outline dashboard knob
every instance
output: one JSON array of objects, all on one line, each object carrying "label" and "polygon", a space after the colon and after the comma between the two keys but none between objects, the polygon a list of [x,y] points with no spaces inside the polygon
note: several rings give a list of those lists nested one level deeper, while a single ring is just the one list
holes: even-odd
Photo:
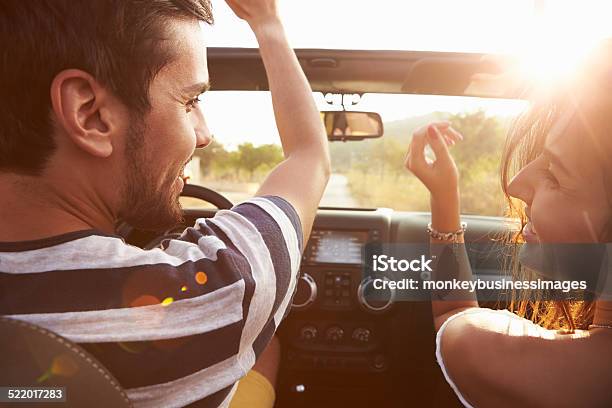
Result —
[{"label": "dashboard knob", "polygon": [[371,333],[369,329],[363,328],[357,328],[353,331],[352,338],[354,340],[363,343],[368,343],[370,340]]},{"label": "dashboard knob", "polygon": [[331,342],[338,342],[342,340],[344,335],[344,331],[341,327],[337,326],[331,326],[333,327],[329,327],[326,331],[326,339]]},{"label": "dashboard knob", "polygon": [[[390,309],[394,302],[396,294],[395,289],[391,289],[387,286],[383,289],[375,289],[374,284],[375,280],[371,277],[367,277],[359,284],[357,296],[360,306],[367,311],[373,313],[381,313]],[[380,278],[383,280],[389,280],[386,278]]]},{"label": "dashboard knob", "polygon": [[378,354],[380,355],[375,356],[374,360],[372,362],[372,366],[375,370],[380,371],[384,370],[387,366],[387,361],[384,355]]},{"label": "dashboard knob", "polygon": [[315,326],[305,326],[301,328],[300,333],[300,338],[305,341],[310,341],[314,340],[317,336],[318,332]]},{"label": "dashboard knob", "polygon": [[303,273],[298,279],[296,293],[293,299],[292,304],[292,308],[299,310],[304,309],[311,305],[316,300],[317,296],[317,285],[314,279],[307,273]]}]

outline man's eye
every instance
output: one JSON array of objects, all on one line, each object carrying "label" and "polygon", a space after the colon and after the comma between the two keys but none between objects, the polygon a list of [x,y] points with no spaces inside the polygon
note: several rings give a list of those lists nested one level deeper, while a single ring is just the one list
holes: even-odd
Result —
[{"label": "man's eye", "polygon": [[193,109],[198,105],[198,103],[202,101],[202,93],[194,98],[187,101],[186,106],[187,112],[189,112]]}]

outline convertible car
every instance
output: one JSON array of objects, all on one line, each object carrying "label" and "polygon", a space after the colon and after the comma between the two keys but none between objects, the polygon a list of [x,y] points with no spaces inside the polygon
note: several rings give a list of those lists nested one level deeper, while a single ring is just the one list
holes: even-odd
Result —
[{"label": "convertible car", "polygon": [[[459,403],[443,378],[434,356],[435,337],[430,303],[426,301],[397,301],[391,290],[385,298],[373,300],[367,296],[373,282],[364,274],[362,250],[366,243],[428,243],[426,228],[431,216],[425,211],[426,194],[402,167],[402,160],[414,126],[433,118],[444,118],[478,130],[457,160],[479,174],[461,175],[473,184],[465,184],[467,194],[475,195],[464,216],[469,226],[465,241],[481,243],[480,248],[494,247],[498,239],[514,227],[503,218],[503,202],[495,172],[504,129],[510,119],[526,105],[520,100],[491,98],[485,94],[467,96],[473,73],[486,71],[481,54],[390,51],[360,51],[301,49],[296,53],[321,106],[332,111],[368,109],[383,118],[385,129],[368,139],[353,131],[351,136],[338,137],[338,133],[330,132],[333,174],[302,259],[299,282],[290,313],[279,330],[282,352],[276,407],[352,407],[455,406]],[[254,136],[247,137],[233,149],[225,146],[224,126],[216,127],[214,116],[209,124],[218,142],[208,154],[205,149],[184,191],[185,225],[192,225],[196,218],[213,216],[217,209],[230,208],[233,202],[247,197],[257,179],[257,170],[242,169],[232,162],[232,155],[243,154],[243,164],[247,156],[249,143],[263,143]],[[256,49],[209,48],[209,64],[213,87],[204,109],[212,109],[227,100],[225,111],[242,112],[241,100],[261,98],[263,104],[269,104],[265,71]],[[503,279],[502,261],[489,251],[470,252],[474,273],[485,279]],[[143,247],[153,247],[183,230],[183,225],[165,232],[125,231],[127,242]],[[381,189],[381,183],[393,186],[390,190]],[[501,308],[503,301],[487,305]],[[473,148],[477,157],[468,157]],[[372,156],[377,150],[382,157]]]},{"label": "convertible car", "polygon": [[[527,104],[512,94],[501,95],[474,86],[474,73],[494,71],[481,54],[469,53],[297,49],[297,55],[311,85],[329,134],[333,173],[303,255],[299,280],[290,312],[278,330],[283,355],[277,385],[276,407],[350,407],[459,406],[458,400],[445,381],[434,357],[435,337],[430,302],[424,300],[400,301],[391,289],[374,298],[370,295],[374,284],[365,267],[364,250],[365,245],[427,243],[428,195],[419,182],[402,167],[412,130],[432,120],[448,120],[467,137],[465,142],[453,148],[461,173],[463,220],[468,223],[466,242],[481,244],[468,251],[474,274],[489,280],[504,279],[502,256],[495,249],[499,239],[516,227],[503,218],[504,204],[496,174],[505,128]],[[270,167],[282,160],[276,132],[265,72],[256,48],[208,48],[209,67],[213,85],[203,105],[216,142],[193,157],[188,173],[190,178],[183,191],[184,224],[167,231],[143,231],[124,225],[118,231],[130,244],[146,248],[156,247],[165,239],[175,237],[198,218],[211,216],[252,195]],[[71,406],[85,406],[94,398],[105,406],[128,405],[125,395],[101,365],[51,333],[25,325],[18,327],[2,320],[0,348],[10,348],[14,339],[28,339],[29,349],[52,354],[59,347],[70,351],[83,366],[72,389],[86,390],[82,395],[72,391]],[[506,299],[490,300],[481,304],[491,307],[503,307]],[[241,117],[241,121],[230,121],[232,116]]]},{"label": "convertible car", "polygon": [[[373,281],[369,275],[363,248],[387,244],[418,245],[430,242],[426,228],[430,218],[428,193],[418,180],[405,169],[403,163],[413,130],[433,121],[447,120],[466,137],[463,142],[450,148],[459,168],[463,221],[468,222],[465,237],[473,273],[482,280],[496,281],[508,278],[503,253],[497,250],[501,240],[518,227],[505,216],[506,203],[500,187],[498,171],[505,134],[512,120],[529,106],[518,87],[477,83],[475,74],[497,75],[505,70],[479,52],[407,51],[300,48],[295,51],[310,84],[328,133],[333,171],[302,257],[299,279],[291,310],[277,331],[282,351],[275,406],[279,408],[323,407],[452,407],[461,405],[444,378],[435,358],[435,334],[430,302],[424,299],[400,300],[392,289],[372,298]],[[178,235],[198,218],[209,217],[252,196],[268,171],[282,159],[265,70],[257,48],[207,47],[211,89],[203,97],[202,109],[216,142],[196,153],[184,174],[189,177],[183,192],[184,223],[166,231],[145,231],[122,225],[117,231],[129,243],[149,250]],[[103,406],[130,406],[125,395],[101,364],[84,355],[77,355],[84,367],[75,389],[85,390],[82,396],[72,392],[71,406],[88,406],[93,399]],[[50,353],[58,347],[79,352],[52,334],[33,327],[13,327],[0,319],[0,351],[11,338],[27,338],[32,349]],[[464,15],[478,28],[477,38],[483,38],[501,21],[481,17],[478,10]],[[496,298],[479,297],[481,307],[504,308],[509,300],[505,297]],[[325,34],[326,26],[314,27],[308,22],[308,35]],[[515,26],[522,9],[503,17]],[[396,24],[405,24],[406,15],[385,16]],[[390,40],[403,41],[402,35],[388,36]],[[29,333],[8,336],[9,330]],[[325,14],[322,6],[313,15]],[[448,11],[441,17],[456,18]],[[337,24],[350,24],[349,17]],[[233,26],[224,35],[231,37]]]}]

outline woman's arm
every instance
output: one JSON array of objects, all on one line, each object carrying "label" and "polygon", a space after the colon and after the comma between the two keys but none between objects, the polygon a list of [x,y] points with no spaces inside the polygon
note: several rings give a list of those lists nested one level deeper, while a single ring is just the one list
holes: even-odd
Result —
[{"label": "woman's arm", "polygon": [[[479,309],[475,297],[469,298],[465,292],[450,291],[435,299],[437,293],[433,293],[432,309],[436,331],[453,315],[467,309],[476,308],[471,312],[452,318],[439,337],[440,362],[463,398],[474,407],[559,406],[608,406],[612,397],[612,380],[607,373],[612,362],[612,350],[609,337],[591,335],[581,332],[571,335],[548,330],[504,310]],[[447,145],[461,138],[447,123],[436,123],[415,132],[406,161],[406,167],[422,181],[431,193],[432,228],[442,232],[458,231],[460,224],[458,172]],[[434,251],[444,247],[454,248],[454,258],[460,262],[454,267],[444,271],[446,279],[470,280],[472,275],[464,246],[432,239],[431,243]],[[433,163],[425,159],[424,148],[429,143],[437,158]],[[461,235],[456,243],[464,243]]]},{"label": "woman's arm", "polygon": [[453,318],[445,328],[441,341],[441,356],[447,373],[463,397],[475,407],[570,407],[581,406],[598,407],[609,406],[612,399],[612,379],[607,373],[612,362],[612,354],[609,338],[589,336],[580,330],[574,334],[563,334],[543,328],[525,319],[503,310],[476,309],[472,312]]},{"label": "woman's arm", "polygon": [[[405,166],[421,180],[431,193],[431,206],[432,228],[441,232],[457,231],[460,227],[460,197],[458,185],[458,173],[457,168],[448,150],[448,144],[453,144],[463,138],[458,132],[451,128],[447,122],[439,122],[419,129],[414,133],[406,160]],[[432,310],[436,332],[449,316],[469,308],[478,307],[475,295],[464,292],[450,292],[444,293],[444,297],[437,300],[432,299]],[[460,252],[457,257],[458,263],[455,276],[446,277],[464,280],[471,280],[472,275],[465,249],[462,234],[455,243],[463,244],[456,248]],[[425,156],[425,145],[430,145],[436,157],[435,162],[428,162]],[[449,242],[431,238],[431,245],[435,250],[439,249]]]}]

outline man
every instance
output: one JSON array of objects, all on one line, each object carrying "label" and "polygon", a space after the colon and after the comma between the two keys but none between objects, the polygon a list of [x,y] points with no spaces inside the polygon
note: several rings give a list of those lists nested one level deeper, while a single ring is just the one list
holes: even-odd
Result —
[{"label": "man", "polygon": [[136,406],[227,406],[239,380],[254,366],[291,304],[302,247],[308,238],[317,206],[329,177],[330,167],[325,133],[308,84],[283,31],[274,0],[227,0],[234,12],[249,23],[258,41],[268,77],[285,160],[268,175],[254,198],[187,229],[179,240],[168,241],[162,249],[146,251],[125,244],[113,231],[119,219],[139,228],[156,229],[174,225],[182,218],[178,198],[183,185],[182,171],[197,147],[205,147],[211,140],[198,99],[209,83],[201,22],[213,23],[209,0],[118,0],[75,2],[68,0],[3,0],[0,4],[0,260],[0,313],[48,328],[86,347],[116,376]]}]

